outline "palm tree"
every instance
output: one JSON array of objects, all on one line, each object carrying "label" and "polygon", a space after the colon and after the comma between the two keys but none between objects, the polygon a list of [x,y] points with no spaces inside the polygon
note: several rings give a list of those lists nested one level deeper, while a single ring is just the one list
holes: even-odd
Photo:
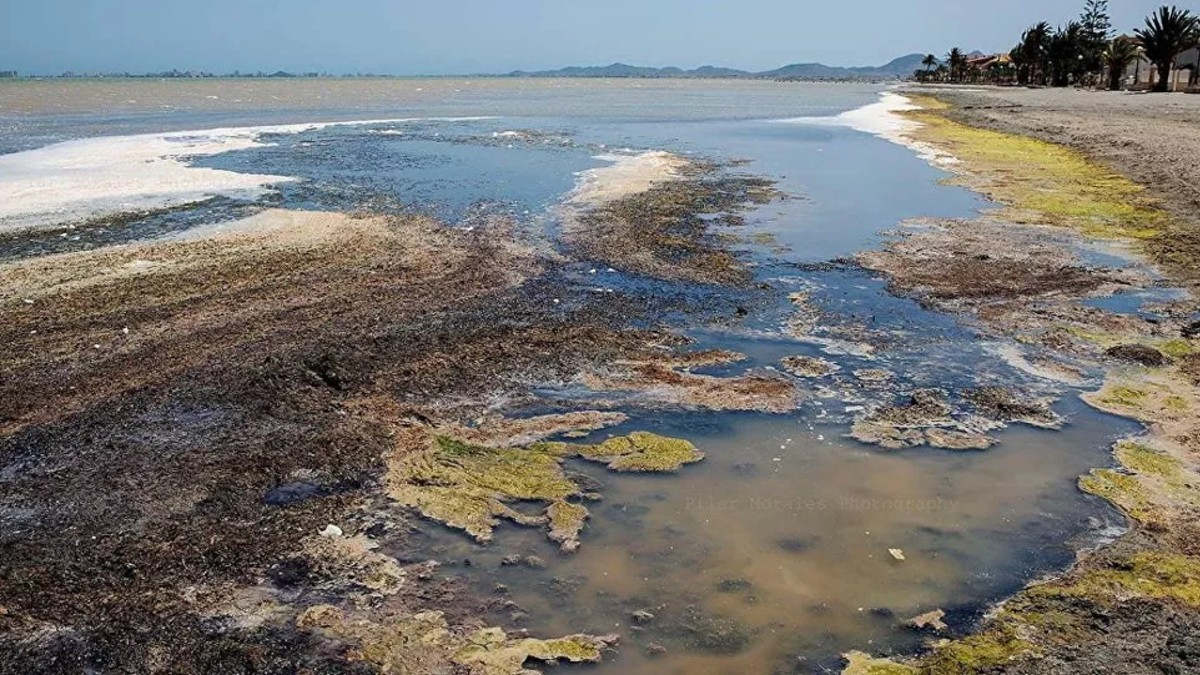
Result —
[{"label": "palm tree", "polygon": [[1021,41],[1013,51],[1011,55],[1019,66],[1018,79],[1021,83],[1043,84],[1048,69],[1046,64],[1051,34],[1051,29],[1048,23],[1040,22],[1026,30],[1022,35]]},{"label": "palm tree", "polygon": [[1128,64],[1138,58],[1139,48],[1135,40],[1121,36],[1112,40],[1102,55],[1103,64],[1108,70],[1109,76],[1108,87],[1111,91],[1120,89],[1121,80]]},{"label": "palm tree", "polygon": [[1058,87],[1065,87],[1071,82],[1071,76],[1075,75],[1077,80],[1084,63],[1082,26],[1077,22],[1071,21],[1065,27],[1061,27],[1051,36],[1047,45],[1046,54],[1052,77],[1052,85]]},{"label": "palm tree", "polygon": [[1158,11],[1145,19],[1146,27],[1135,31],[1142,44],[1145,57],[1154,64],[1158,72],[1158,78],[1153,91],[1162,92],[1168,91],[1170,74],[1175,64],[1176,55],[1196,44],[1200,30],[1200,18],[1193,15],[1188,11],[1173,7],[1161,6]]},{"label": "palm tree", "polygon": [[960,48],[954,46],[947,56],[948,65],[951,79],[956,82],[961,82],[962,80],[967,60],[965,55]]},{"label": "palm tree", "polygon": [[927,72],[933,69],[938,65],[939,61],[935,55],[931,54],[926,54],[921,63],[925,68]]}]

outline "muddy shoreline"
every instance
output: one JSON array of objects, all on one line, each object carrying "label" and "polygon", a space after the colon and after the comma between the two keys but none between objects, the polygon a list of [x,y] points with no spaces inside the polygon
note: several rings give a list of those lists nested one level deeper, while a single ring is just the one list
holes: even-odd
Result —
[{"label": "muddy shoreline", "polygon": [[[903,140],[956,158],[943,164],[954,174],[949,181],[988,193],[1002,208],[977,220],[911,223],[880,251],[860,254],[859,263],[885,276],[892,290],[963,318],[988,334],[1007,336],[1039,355],[1037,364],[1021,356],[1018,362],[1049,380],[1098,373],[1104,384],[1082,398],[1095,408],[1143,422],[1146,431],[1115,443],[1113,467],[1101,467],[1080,478],[1079,489],[1114,503],[1128,517],[1130,530],[1114,542],[1080,554],[1079,562],[1061,577],[1039,581],[993,609],[977,633],[946,640],[932,630],[927,654],[915,659],[877,659],[861,653],[847,654],[847,673],[962,673],[1189,672],[1200,666],[1195,636],[1200,628],[1200,560],[1196,524],[1200,508],[1200,439],[1194,295],[1131,312],[1101,309],[1088,301],[1094,294],[1170,285],[1195,288],[1196,194],[1186,182],[1200,148],[1200,107],[1178,97],[1135,100],[1078,92],[916,90],[911,95],[924,109],[903,115],[920,124]],[[1085,262],[1079,255],[1095,240],[1116,242],[1130,259],[1151,262],[1145,272]],[[1130,175],[1139,185],[1125,185],[1119,174]],[[1137,195],[1144,184],[1150,200]],[[1184,180],[1162,180],[1170,172]]]},{"label": "muddy shoreline", "polygon": [[[604,502],[622,480],[677,480],[668,474],[704,471],[721,453],[637,427],[681,411],[728,412],[806,422],[801,406],[841,397],[835,427],[872,446],[853,447],[897,470],[895,452],[926,444],[946,459],[982,458],[1008,424],[1055,430],[1064,422],[1049,406],[1067,388],[1096,383],[1090,404],[1156,424],[1157,435],[1118,444],[1114,464],[1082,477],[1080,485],[1143,523],[1060,591],[1018,598],[970,644],[950,643],[909,666],[938,672],[1027,671],[1088,657],[1096,625],[1143,626],[1171,637],[1167,668],[1190,658],[1177,644],[1194,624],[1189,520],[1196,482],[1190,463],[1193,399],[1180,395],[1200,379],[1188,302],[1164,301],[1143,316],[1104,308],[1131,293],[1152,293],[1170,282],[1143,265],[1118,263],[1091,249],[1079,233],[1136,234],[1132,246],[1150,246],[1167,222],[1152,203],[1124,210],[1138,186],[1103,176],[1118,200],[1062,167],[1096,170],[1071,156],[1039,168],[1059,191],[1081,190],[1089,209],[1055,214],[1054,228],[1041,227],[1021,182],[999,182],[983,168],[955,178],[1008,206],[980,220],[905,222],[883,248],[832,264],[887,280],[888,290],[1006,344],[1002,360],[1043,384],[1013,387],[1004,376],[935,388],[886,362],[896,338],[864,314],[844,316],[760,269],[775,263],[744,249],[743,215],[779,197],[771,183],[726,165],[650,151],[590,170],[561,206],[559,240],[491,215],[456,224],[408,215],[347,214],[269,209],[219,228],[198,227],[160,240],[18,259],[59,249],[34,242],[0,265],[0,359],[0,629],[0,671],[235,672],[454,672],[508,674],[544,663],[608,660],[616,646],[611,626],[561,624],[535,637],[511,626],[528,625],[516,583],[491,572],[540,570],[547,562],[530,553],[464,550],[449,560],[414,543],[432,529],[459,542],[487,542],[497,526],[541,545],[537,554],[570,556],[603,540],[602,518],[634,525],[645,505]],[[653,601],[628,606],[613,618],[637,622],[621,648],[653,659],[746,657],[765,649],[739,615],[675,602],[695,591],[662,584]],[[919,573],[941,553],[933,535],[855,551]],[[692,343],[684,330],[764,330],[788,343],[762,354],[746,343]],[[738,457],[727,470],[744,478],[791,460],[789,431],[755,464]],[[737,570],[716,589],[726,603],[772,601],[750,579]],[[869,613],[880,629],[903,633],[906,620],[880,601]],[[1075,649],[1035,632],[1044,616],[1069,629]],[[816,541],[782,531],[780,549],[799,557]],[[947,628],[935,610],[915,627],[940,640]],[[964,156],[976,141],[961,129],[942,127]],[[460,574],[471,562],[491,584],[478,588]],[[1121,644],[1128,663],[1147,658],[1142,644]],[[962,609],[946,603],[946,623],[963,626]],[[818,649],[795,634],[789,655]],[[1143,604],[1132,609],[1110,602],[1136,592]],[[1008,147],[1008,137],[983,144],[984,155]],[[841,366],[803,351],[857,359]],[[1113,223],[1113,213],[1134,215],[1137,223]],[[957,119],[949,108],[924,123]],[[1171,617],[1168,629],[1146,617]]]},{"label": "muddy shoreline", "polygon": [[[700,305],[685,298],[606,292],[576,278],[569,261],[500,218],[459,229],[419,216],[361,216],[271,209],[211,232],[12,261],[3,265],[0,400],[0,454],[5,468],[0,543],[0,649],[3,672],[280,672],[399,668],[404,672],[524,673],[524,661],[594,661],[616,640],[604,635],[538,640],[485,627],[478,618],[496,599],[476,597],[422,560],[397,560],[378,549],[402,550],[413,507],[477,533],[496,516],[541,525],[502,505],[547,493],[549,536],[570,551],[587,516],[585,487],[568,486],[549,458],[579,454],[621,471],[669,471],[704,457],[690,445],[637,434],[627,447],[557,445],[553,451],[504,451],[505,447],[619,423],[625,416],[534,395],[534,387],[593,378],[614,402],[626,391],[651,390],[667,405],[763,410],[792,399],[792,384],[771,379],[700,377],[687,369],[738,355],[689,353],[688,341],[662,325],[664,316],[732,317],[756,290],[744,289]],[[427,470],[412,458],[439,439],[445,454],[477,457],[487,469],[467,474],[493,478],[509,458],[547,458],[546,483],[534,487],[520,466],[509,489],[493,481],[473,486],[484,511],[460,517],[467,502],[432,508]],[[671,184],[667,218],[690,218],[687,230],[668,235],[682,248],[717,252],[716,220],[748,198],[737,181],[677,160],[691,175]],[[654,179],[607,193],[603,208],[615,209],[658,188]],[[691,278],[686,261],[656,261],[653,271],[666,278]],[[558,412],[531,419],[510,419],[506,414],[533,406]],[[735,253],[721,252],[728,271],[739,267]]]}]

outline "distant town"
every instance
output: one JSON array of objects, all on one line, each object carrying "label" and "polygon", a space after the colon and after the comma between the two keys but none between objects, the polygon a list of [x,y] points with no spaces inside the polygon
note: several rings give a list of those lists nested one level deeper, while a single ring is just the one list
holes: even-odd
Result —
[{"label": "distant town", "polygon": [[[834,81],[857,80],[891,80],[911,78],[913,72],[921,66],[924,54],[907,54],[880,66],[860,66],[854,67],[830,66],[820,63],[796,63],[765,71],[751,71],[707,65],[692,69],[640,66],[617,63],[604,66],[575,66],[552,70],[536,71],[514,71],[506,73],[473,74],[468,77],[552,77],[575,78],[677,78],[718,79],[821,80]],[[166,71],[143,73],[80,72],[70,71],[57,75],[27,77],[66,78],[130,78],[163,79],[220,78],[375,78],[403,77],[391,74],[310,72],[294,73],[282,70],[249,72],[236,71],[221,74],[205,71],[172,69]],[[18,77],[17,71],[0,71],[0,75],[12,78]]]}]

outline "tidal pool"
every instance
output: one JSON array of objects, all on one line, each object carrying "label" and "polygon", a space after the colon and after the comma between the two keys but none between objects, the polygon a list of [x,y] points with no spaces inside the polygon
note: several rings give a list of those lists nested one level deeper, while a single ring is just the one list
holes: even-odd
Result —
[{"label": "tidal pool", "polygon": [[[447,574],[462,576],[481,593],[509,596],[520,606],[495,618],[541,634],[585,632],[622,634],[620,654],[598,667],[599,672],[642,673],[816,672],[836,664],[844,650],[913,651],[924,636],[901,626],[905,619],[940,607],[955,630],[968,629],[986,607],[1044,572],[1069,565],[1075,548],[1109,535],[1122,521],[1107,505],[1077,493],[1074,481],[1091,467],[1109,463],[1108,446],[1116,433],[1132,428],[1070,400],[1058,408],[1071,419],[1059,433],[1016,426],[1000,433],[1001,443],[985,452],[931,450],[879,451],[843,437],[843,424],[809,424],[804,417],[743,414],[670,413],[636,417],[623,427],[593,434],[595,439],[637,428],[687,438],[706,452],[706,459],[672,476],[614,475],[581,463],[569,467],[603,484],[604,500],[591,506],[593,515],[578,552],[565,556],[536,529],[501,528],[494,543],[484,548],[435,526],[425,526],[421,553],[445,562]],[[502,563],[514,553],[544,560],[545,569]],[[888,549],[901,549],[905,560],[894,559]]]}]

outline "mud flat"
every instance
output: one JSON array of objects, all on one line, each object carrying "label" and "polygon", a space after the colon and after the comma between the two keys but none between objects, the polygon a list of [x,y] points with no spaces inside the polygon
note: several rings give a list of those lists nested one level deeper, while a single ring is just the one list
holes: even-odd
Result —
[{"label": "mud flat", "polygon": [[[626,416],[610,409],[618,388],[645,388],[628,377],[585,408],[535,394],[534,387],[612,379],[611,363],[653,364],[676,393],[667,403],[773,410],[795,394],[791,385],[689,374],[690,365],[736,360],[737,354],[687,352],[687,340],[666,330],[631,327],[648,316],[695,311],[685,300],[596,290],[568,280],[561,255],[545,253],[502,218],[460,229],[420,216],[364,216],[276,209],[185,236],[19,260],[0,266],[0,463],[0,661],[19,672],[129,671],[134,672],[345,671],[360,666],[409,672],[519,673],[528,661],[595,661],[614,645],[611,635],[576,635],[543,640],[486,626],[477,617],[498,599],[481,598],[438,573],[436,562],[397,558],[413,520],[423,515],[483,536],[498,517],[541,528],[566,551],[578,546],[593,489],[559,468],[565,457],[581,457],[619,471],[671,472],[703,458],[703,451],[684,441],[636,432],[589,446],[540,441],[620,424]],[[683,249],[721,254],[696,210],[718,215],[755,196],[745,188],[730,191],[716,180],[671,183],[672,211],[691,224],[673,240]],[[621,195],[606,194],[604,206],[620,214],[661,186],[625,181]],[[689,277],[697,269],[684,259],[677,269],[661,259],[652,268],[664,277]],[[544,497],[542,514],[520,514],[509,504]],[[538,416],[514,414],[533,406]]]},{"label": "mud flat", "polygon": [[913,124],[895,139],[945,159],[953,182],[985,193],[1001,206],[979,220],[908,223],[882,251],[860,254],[859,263],[884,275],[894,292],[915,297],[924,304],[958,314],[985,333],[1011,336],[1019,346],[1010,361],[1043,378],[1065,380],[1091,372],[1104,383],[1082,398],[1099,409],[1143,422],[1145,432],[1115,443],[1113,466],[1097,468],[1079,479],[1079,489],[1114,503],[1128,518],[1130,530],[1112,543],[1080,554],[1077,564],[1062,577],[1037,582],[993,609],[977,633],[949,640],[932,635],[928,653],[910,661],[879,659],[860,653],[847,654],[847,673],[1102,672],[1189,672],[1200,666],[1194,637],[1200,629],[1200,550],[1196,519],[1200,505],[1200,430],[1197,426],[1200,391],[1195,299],[1179,293],[1156,302],[1114,303],[1113,298],[1152,294],[1155,287],[1194,284],[1196,258],[1188,256],[1197,230],[1195,192],[1164,180],[1150,165],[1178,168],[1181,176],[1194,175],[1194,161],[1184,168],[1200,147],[1196,107],[1171,99],[1121,98],[1077,92],[936,92],[937,98],[912,96],[922,110],[899,113]]}]

